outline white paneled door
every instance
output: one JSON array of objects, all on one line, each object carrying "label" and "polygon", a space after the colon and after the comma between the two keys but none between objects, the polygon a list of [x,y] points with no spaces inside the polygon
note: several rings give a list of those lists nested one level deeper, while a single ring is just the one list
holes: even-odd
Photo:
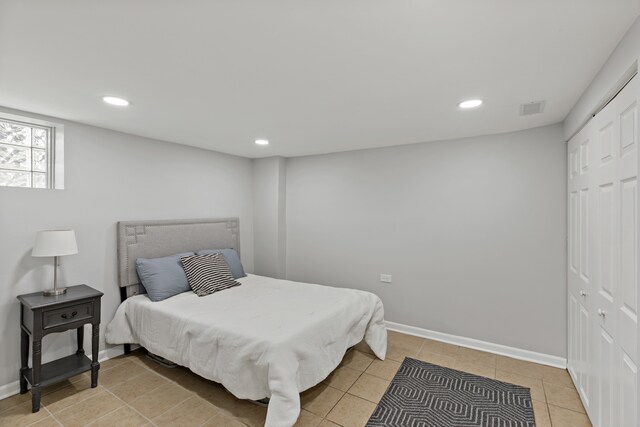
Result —
[{"label": "white paneled door", "polygon": [[638,427],[638,420],[638,246],[638,189],[637,185],[638,151],[638,101],[640,90],[639,78],[635,78],[568,143],[568,220],[569,236],[568,279],[569,285],[568,306],[569,320],[568,367],[589,415],[596,427]]},{"label": "white paneled door", "polygon": [[590,367],[593,363],[591,314],[593,310],[590,304],[592,291],[591,274],[593,230],[592,216],[593,210],[592,190],[593,184],[593,173],[591,161],[592,139],[587,126],[569,142],[568,158],[569,230],[569,266],[568,271],[569,299],[569,338],[569,369],[576,383],[576,387],[583,398],[584,405],[588,410],[591,403],[593,377]]}]

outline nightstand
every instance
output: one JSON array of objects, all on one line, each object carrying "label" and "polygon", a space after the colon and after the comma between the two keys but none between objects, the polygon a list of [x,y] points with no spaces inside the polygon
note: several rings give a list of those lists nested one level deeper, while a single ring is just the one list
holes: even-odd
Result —
[{"label": "nightstand", "polygon": [[[99,365],[98,361],[99,345],[100,306],[103,293],[85,285],[68,287],[66,293],[58,296],[44,296],[42,292],[21,295],[17,297],[21,304],[21,367],[19,373],[21,394],[26,393],[31,384],[32,402],[32,411],[37,412],[40,408],[40,388],[61,381],[87,371],[91,370],[91,387],[97,387]],[[42,338],[47,334],[67,331],[76,328],[78,348],[75,354],[41,365],[41,348]],[[84,353],[84,324],[92,324],[92,361]],[[28,367],[29,345],[30,336],[33,343],[32,360],[32,368]]]}]

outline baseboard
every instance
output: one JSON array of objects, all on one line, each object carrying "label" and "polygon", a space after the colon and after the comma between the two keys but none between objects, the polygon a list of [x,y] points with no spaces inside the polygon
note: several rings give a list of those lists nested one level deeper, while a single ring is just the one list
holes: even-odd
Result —
[{"label": "baseboard", "polygon": [[566,369],[567,363],[566,358],[531,351],[483,341],[429,330],[417,327],[386,321],[387,329],[407,334],[452,344],[518,359],[559,368]]},{"label": "baseboard", "polygon": [[[19,393],[19,380],[11,383],[0,386],[0,400],[1,400]],[[118,356],[123,354],[123,350],[122,346],[118,346],[105,349],[99,352],[99,363],[104,361]],[[93,356],[90,354],[86,355],[90,358]]]},{"label": "baseboard", "polygon": [[16,381],[11,383],[0,386],[0,400],[1,400],[19,393],[19,381]]}]

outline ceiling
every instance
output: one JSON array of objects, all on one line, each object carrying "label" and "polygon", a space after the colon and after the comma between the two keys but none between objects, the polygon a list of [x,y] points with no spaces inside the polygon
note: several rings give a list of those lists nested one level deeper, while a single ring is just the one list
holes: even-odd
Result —
[{"label": "ceiling", "polygon": [[[122,0],[100,1],[0,0],[0,105],[158,139],[249,157],[294,156],[421,142],[519,130],[562,121],[640,12],[638,0],[233,0],[214,1]],[[543,114],[525,117],[519,115],[520,103],[547,100]],[[118,95],[131,101],[131,106],[122,109],[102,103],[102,95]],[[456,104],[467,98],[483,98],[486,104],[476,110],[460,111]],[[269,146],[257,146],[252,142],[259,137],[271,140]]]}]

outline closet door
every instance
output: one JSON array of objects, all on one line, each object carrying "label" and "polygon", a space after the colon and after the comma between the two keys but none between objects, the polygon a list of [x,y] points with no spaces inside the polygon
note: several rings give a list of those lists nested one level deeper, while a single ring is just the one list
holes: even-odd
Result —
[{"label": "closet door", "polygon": [[594,337],[596,352],[594,360],[598,365],[591,368],[596,374],[596,401],[593,413],[595,426],[615,426],[617,414],[615,407],[618,400],[616,381],[617,373],[615,361],[618,357],[616,342],[617,337],[615,309],[615,301],[619,286],[619,252],[618,248],[619,230],[619,185],[617,176],[619,153],[617,141],[619,140],[619,124],[616,98],[593,119],[595,138],[595,173],[597,184],[595,189],[597,201],[595,240],[596,255],[594,264],[596,276],[594,282],[595,293],[594,297],[595,301]]},{"label": "closet door", "polygon": [[591,291],[593,222],[594,201],[591,190],[594,183],[591,160],[592,141],[591,136],[591,125],[589,124],[570,141],[568,147],[569,186],[568,190],[569,196],[568,222],[569,230],[569,263],[568,274],[569,294],[568,298],[569,310],[569,370],[573,377],[586,409],[589,410],[593,377],[592,321]]},{"label": "closet door", "polygon": [[[637,273],[638,257],[637,173],[638,157],[638,96],[640,92],[639,78],[634,78],[585,128],[582,140],[591,140],[592,168],[588,192],[594,203],[587,212],[594,220],[590,227],[593,237],[590,248],[592,256],[590,283],[593,295],[588,291],[584,297],[583,307],[591,319],[593,350],[587,345],[586,359],[580,359],[587,373],[580,371],[574,377],[585,406],[595,425],[600,427],[637,426],[638,388],[638,334],[637,313],[638,279]],[[585,339],[578,325],[578,342]],[[577,191],[584,191],[584,184],[577,187]],[[582,356],[578,343],[578,356]]]},{"label": "closet door", "polygon": [[601,312],[600,323],[608,322],[607,317],[612,318],[612,323],[618,327],[616,340],[619,347],[616,363],[619,375],[619,403],[615,409],[620,411],[620,426],[637,426],[639,421],[637,417],[638,397],[638,309],[637,304],[638,282],[637,270],[638,264],[638,193],[637,180],[638,158],[638,108],[639,78],[635,77],[615,100],[618,114],[619,128],[619,136],[616,141],[618,161],[616,180],[619,187],[619,197],[616,213],[619,223],[617,248],[619,252],[619,286],[614,298],[612,317],[607,311]]}]

